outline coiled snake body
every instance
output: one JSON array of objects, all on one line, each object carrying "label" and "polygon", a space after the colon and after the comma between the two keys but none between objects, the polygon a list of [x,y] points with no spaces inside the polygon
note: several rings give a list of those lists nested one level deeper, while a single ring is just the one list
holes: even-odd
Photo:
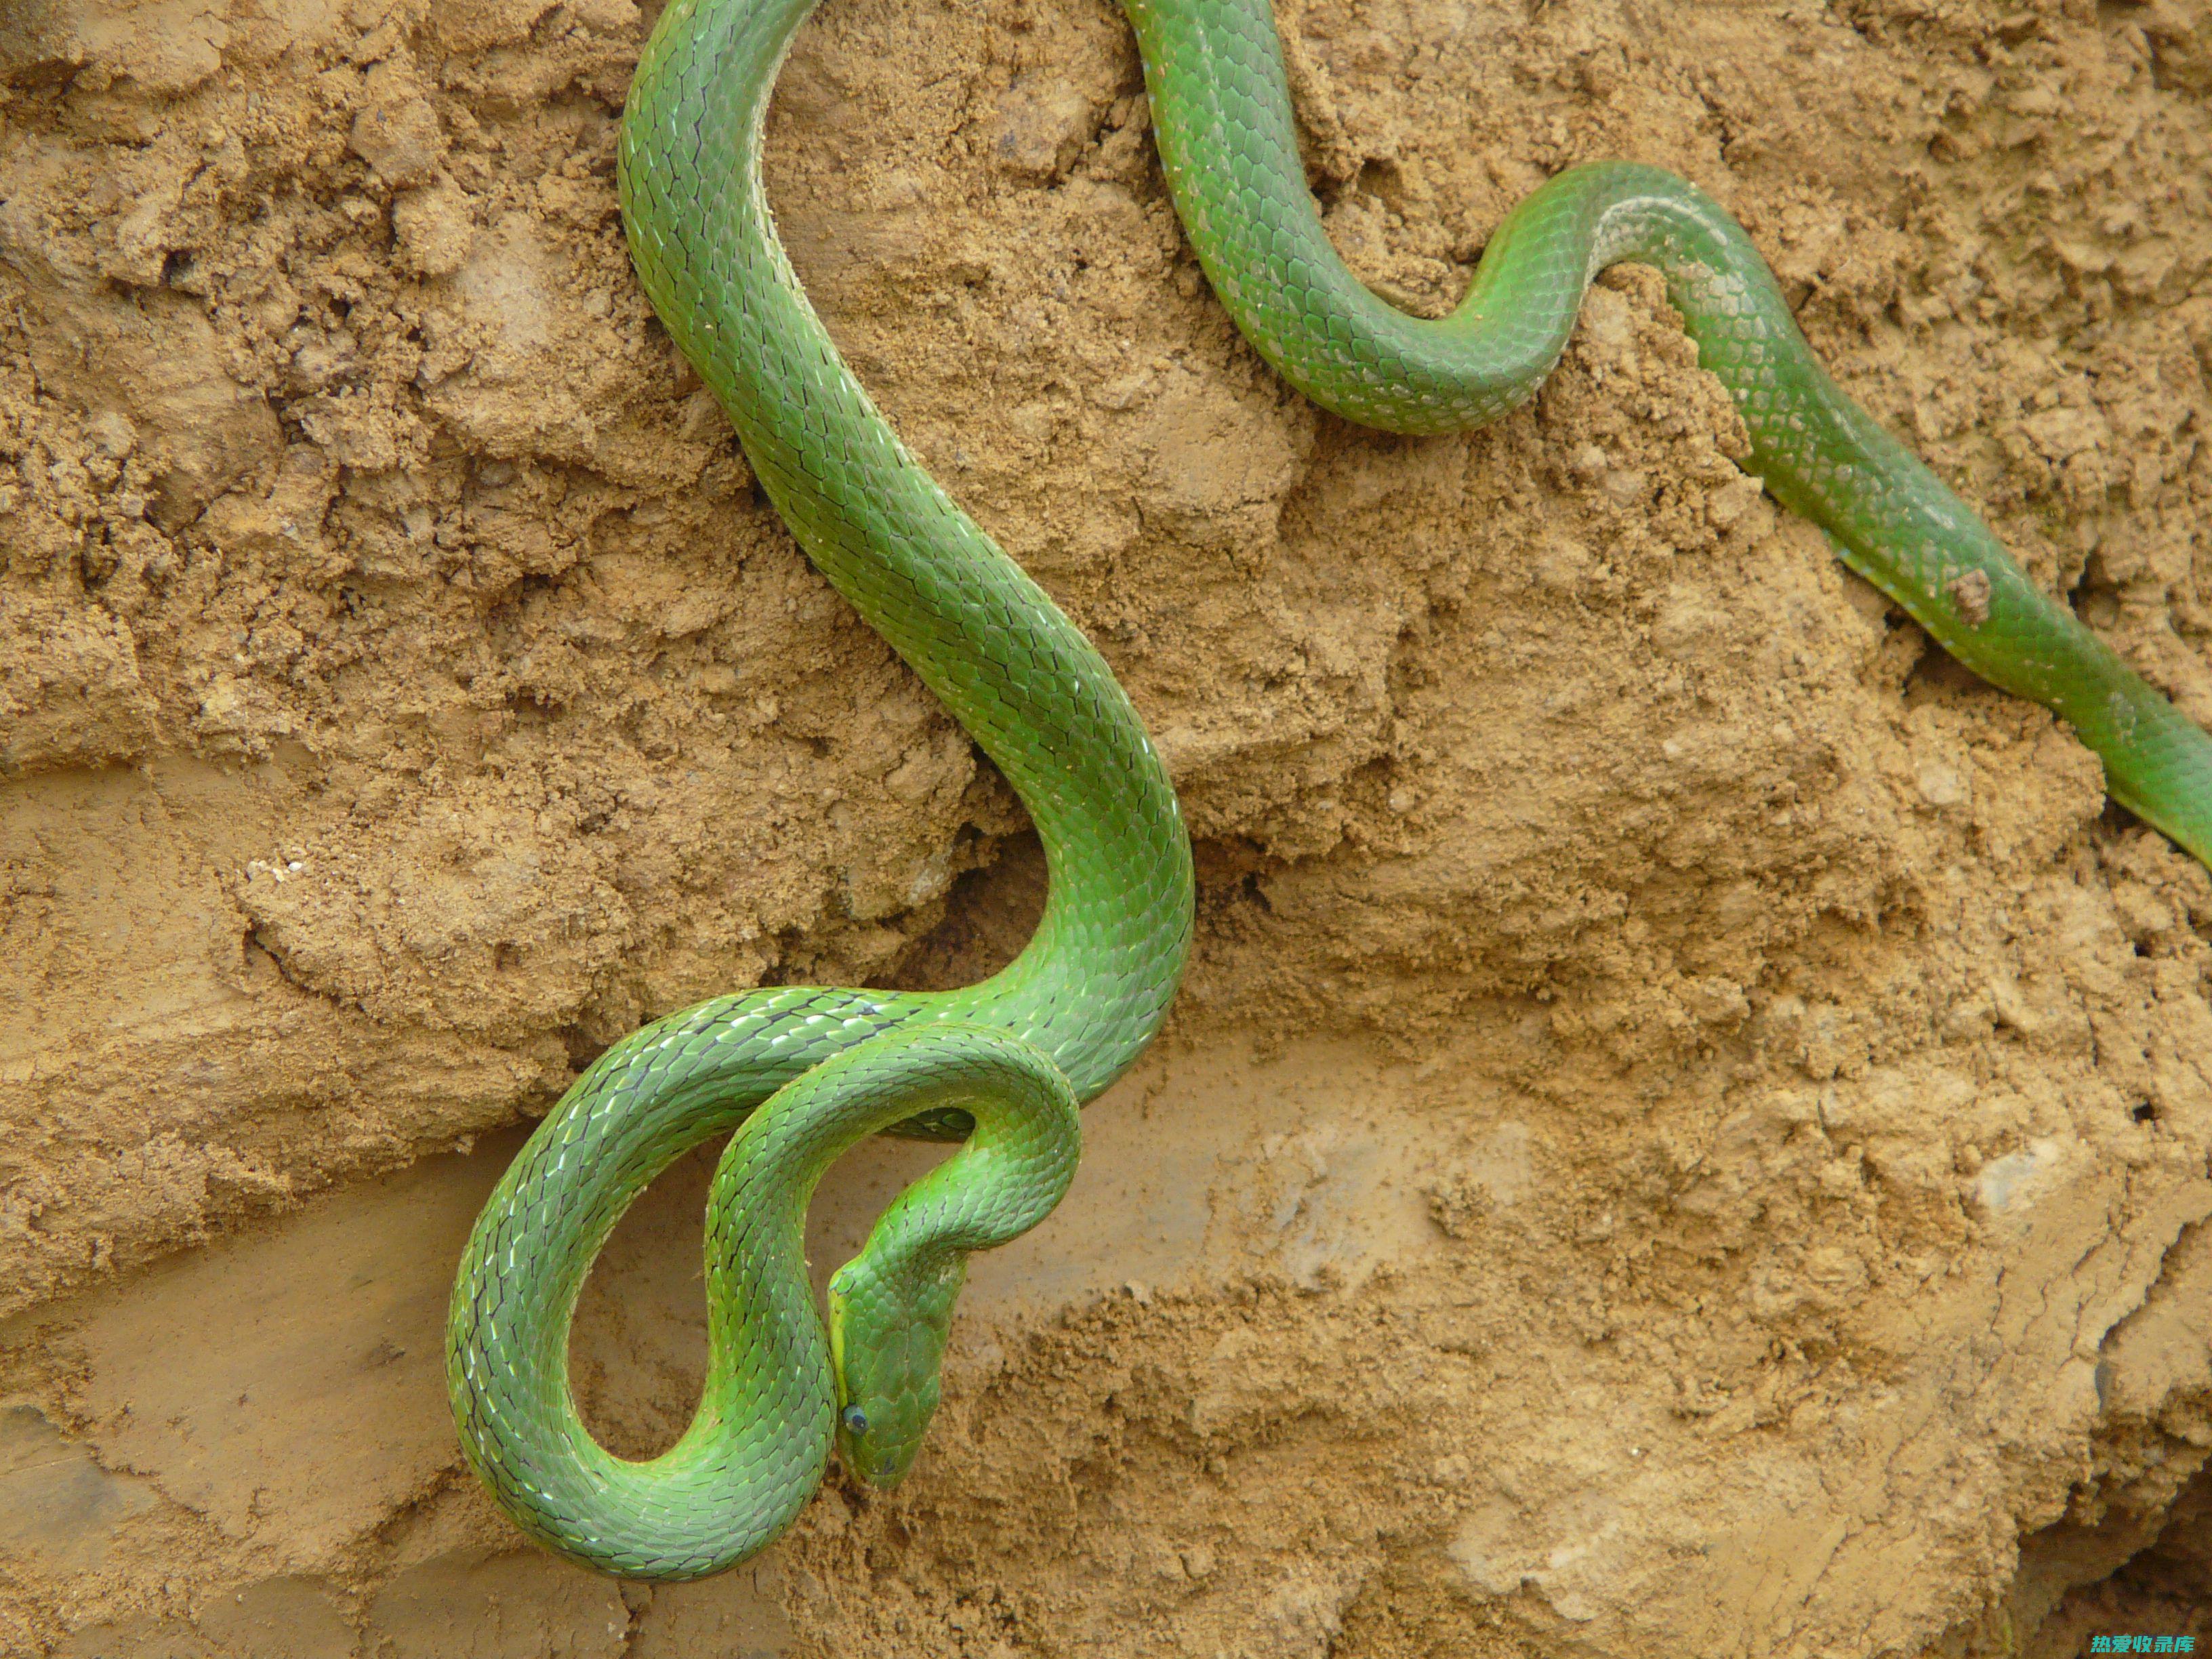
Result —
[{"label": "coiled snake body", "polygon": [[[637,66],[621,140],[622,198],[636,269],[668,331],[731,415],[759,479],[815,564],[945,702],[1025,800],[1047,852],[1051,890],[1037,933],[1015,962],[983,984],[942,994],[781,987],[713,1000],[659,1021],[611,1048],[577,1081],[509,1169],[474,1228],[452,1299],[447,1346],[450,1396],[466,1456],[514,1521],[555,1549],[612,1573],[675,1579],[718,1571],[773,1540],[819,1484],[833,1443],[856,1474],[883,1486],[903,1476],[936,1404],[936,1373],[966,1253],[1016,1237],[1057,1204],[1077,1157],[1076,1109],[1133,1062],[1164,1020],[1187,956],[1194,906],[1190,853],[1171,787],[1139,720],[1102,658],[908,454],[840,359],[778,244],[759,174],[762,127],[777,67],[814,0],[672,0]],[[1259,351],[1306,395],[1346,418],[1409,434],[1446,432],[1493,419],[1528,398],[1562,353],[1589,281],[1615,260],[1651,264],[1751,433],[1750,470],[1975,673],[2058,712],[2104,760],[2111,794],[2203,860],[2212,851],[2212,742],[2026,577],[1969,509],[1846,398],[1813,359],[1764,260],[1719,205],[1674,175],[1628,162],[1579,166],[1535,191],[1498,228],[1462,304],[1440,322],[1409,319],[1365,290],[1331,251],[1299,163],[1279,41],[1267,0],[1123,0],[1141,45],[1159,149],[1179,212],[1217,294]],[[706,1223],[711,1352],[702,1402],[684,1437],[659,1459],[630,1463],[598,1447],[577,1418],[565,1370],[570,1315],[593,1256],[633,1197],[678,1153],[730,1130]],[[861,1255],[833,1278],[826,1334],[805,1279],[800,1229],[815,1180],[846,1146],[890,1127],[968,1143],[886,1211]]]}]

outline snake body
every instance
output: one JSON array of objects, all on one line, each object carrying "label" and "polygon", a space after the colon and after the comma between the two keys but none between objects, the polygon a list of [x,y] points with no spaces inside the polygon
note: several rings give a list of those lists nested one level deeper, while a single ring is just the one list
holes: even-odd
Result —
[{"label": "snake body", "polygon": [[[465,1252],[448,1320],[449,1390],[466,1456],[514,1521],[554,1548],[608,1571],[665,1579],[712,1573],[763,1547],[799,1513],[836,1447],[858,1474],[885,1486],[902,1477],[936,1402],[935,1372],[966,1252],[1008,1239],[1051,1210],[1074,1165],[1074,1110],[1129,1066],[1164,1019],[1188,952],[1194,907],[1190,853],[1171,787],[1136,714],[1097,653],[910,456],[842,362],[785,259],[760,181],[762,128],[777,67],[815,0],[672,0],[641,57],[623,129],[619,181],[635,263],[656,311],[732,419],[759,479],[814,564],[935,691],[1022,795],[1046,848],[1051,889],[1038,932],[1014,963],[981,985],[943,994],[780,987],[712,1000],[653,1024],[607,1050],[542,1123],[485,1206]],[[1528,398],[1562,354],[1589,282],[1616,260],[1652,264],[1751,434],[1750,470],[1975,673],[2057,711],[2103,759],[2112,795],[2199,858],[2212,856],[2212,742],[2027,578],[1966,506],[1847,398],[1814,360],[1765,261],[1724,210],[1682,179],[1644,165],[1600,162],[1563,172],[1499,226],[1458,309],[1437,322],[1408,318],[1365,290],[1331,250],[1299,162],[1279,43],[1267,0],[1122,0],[1139,40],[1161,157],[1177,208],[1216,292],[1255,348],[1305,395],[1352,421],[1421,434],[1492,421]],[[660,1459],[629,1463],[599,1449],[578,1419],[565,1373],[569,1317],[592,1260],[631,1199],[680,1152],[733,1129],[708,1205],[709,1366],[702,1406],[682,1441]],[[969,1143],[887,1212],[861,1255],[833,1279],[826,1340],[802,1271],[804,1204],[823,1168],[859,1138],[891,1127]]]}]

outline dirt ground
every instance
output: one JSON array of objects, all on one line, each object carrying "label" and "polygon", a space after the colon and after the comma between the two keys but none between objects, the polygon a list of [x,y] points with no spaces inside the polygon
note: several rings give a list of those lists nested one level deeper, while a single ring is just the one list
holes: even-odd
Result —
[{"label": "dirt ground", "polygon": [[[1735,468],[1741,434],[1644,271],[1608,276],[1542,397],[1492,430],[1406,441],[1318,415],[1273,379],[1207,294],[1164,193],[1130,34],[1109,0],[827,0],[779,84],[769,185],[799,272],[860,374],[923,459],[1099,642],[1158,738],[1194,825],[1201,882],[1198,957],[1167,1036],[1086,1115],[1087,1162],[1060,1214],[975,1269],[930,1449],[889,1499],[832,1481],[783,1543],[738,1573],[676,1590],[615,1585],[523,1548],[462,1470],[443,1404],[439,1325],[461,1237],[521,1133],[592,1054],[645,1018],[760,981],[957,984],[1012,953],[1038,905],[1042,864],[1018,806],[935,704],[804,564],[630,277],[611,183],[616,118],[649,15],[624,0],[0,0],[0,1651],[157,1659],[1530,1656],[2072,1656],[2096,1633],[2212,1634],[2212,878],[2102,800],[2099,764],[2049,717],[1968,681]],[[1838,377],[1989,516],[2028,568],[2199,719],[2212,720],[2212,9],[2201,0],[1292,0],[1281,9],[1310,172],[1340,248],[1382,293],[1437,314],[1513,202],[1568,162],[1632,155],[1698,179],[1749,226]],[[681,1425],[703,1352],[696,1157],[641,1202],[594,1277],[574,1346],[580,1396],[617,1450],[648,1452]],[[928,1151],[890,1143],[854,1154],[814,1224],[825,1268]]]}]

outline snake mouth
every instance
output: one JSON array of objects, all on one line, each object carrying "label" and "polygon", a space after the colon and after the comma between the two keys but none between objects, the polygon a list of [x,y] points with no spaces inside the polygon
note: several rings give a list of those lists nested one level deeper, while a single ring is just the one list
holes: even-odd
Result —
[{"label": "snake mouth", "polygon": [[836,1402],[841,1422],[857,1413],[861,1419],[861,1429],[849,1431],[854,1433],[865,1432],[866,1417],[851,1401],[845,1373],[845,1325],[846,1297],[833,1278],[827,1294],[828,1311],[827,1325],[830,1350],[830,1360],[836,1391]]}]

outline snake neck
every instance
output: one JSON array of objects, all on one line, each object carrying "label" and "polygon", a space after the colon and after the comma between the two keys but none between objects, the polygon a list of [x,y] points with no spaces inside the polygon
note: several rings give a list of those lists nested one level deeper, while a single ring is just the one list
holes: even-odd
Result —
[{"label": "snake neck", "polygon": [[[1048,1057],[1001,1032],[964,1024],[896,1033],[872,1044],[883,1073],[897,1075],[909,1091],[929,1080],[974,1121],[974,1130],[959,1151],[900,1194],[878,1218],[861,1251],[830,1280],[830,1332],[841,1408],[837,1446],[848,1469],[879,1488],[896,1486],[910,1468],[939,1401],[939,1370],[969,1254],[1007,1243],[1046,1218],[1059,1204],[1074,1172],[1082,1145],[1079,1104],[1065,1078]],[[869,1078],[862,1085],[870,1093],[889,1092],[885,1083]]]},{"label": "snake neck", "polygon": [[1051,1054],[1085,1099],[1103,1087],[1140,1052],[1164,1018],[1188,954],[1194,896],[1188,841],[1163,764],[1113,673],[1077,629],[933,481],[900,441],[842,360],[789,267],[761,182],[763,123],[776,70],[813,0],[673,0],[641,56],[623,128],[619,184],[635,261],[658,313],[734,422],[757,475],[814,564],[933,690],[1002,771],[1030,811],[1047,855],[1051,888],[1038,931],[1019,957],[990,981],[944,999],[945,1017],[986,1019]]}]

